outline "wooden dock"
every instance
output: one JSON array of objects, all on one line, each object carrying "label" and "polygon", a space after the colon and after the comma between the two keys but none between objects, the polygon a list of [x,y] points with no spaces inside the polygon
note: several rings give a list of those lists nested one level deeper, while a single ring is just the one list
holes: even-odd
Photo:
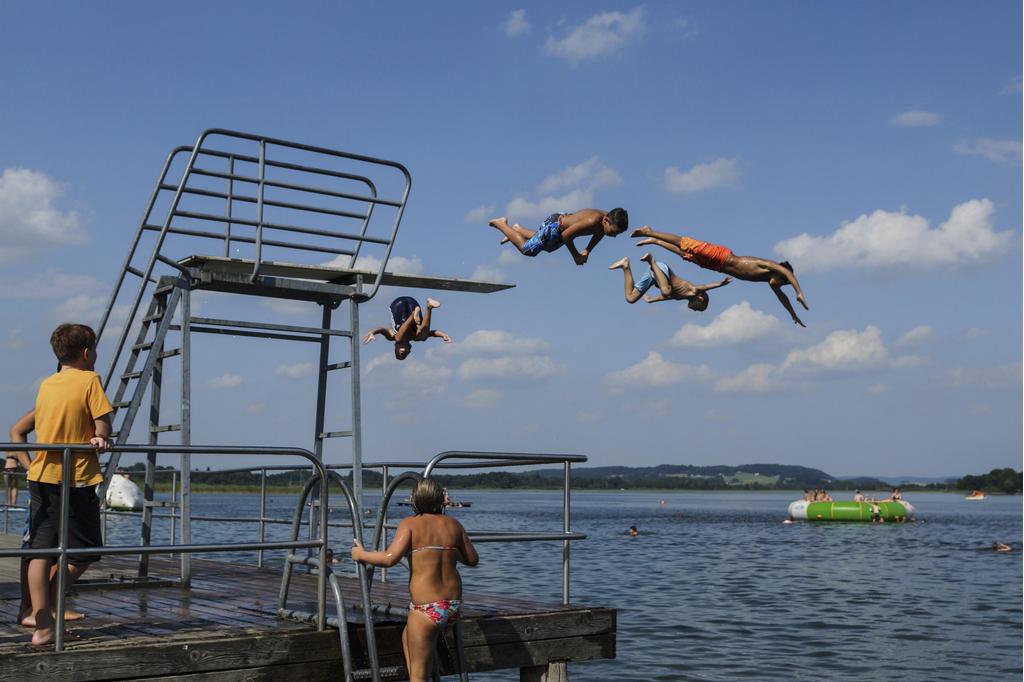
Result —
[{"label": "wooden dock", "polygon": [[[176,586],[89,587],[89,580],[133,575],[137,564],[133,557],[106,557],[92,567],[67,603],[88,617],[68,624],[69,636],[64,653],[30,645],[31,630],[15,624],[19,601],[18,560],[0,558],[0,679],[5,680],[181,680],[302,680],[306,682],[340,679],[342,668],[338,633],[333,627],[318,633],[312,625],[280,619],[275,614],[281,571],[193,558],[191,590]],[[545,603],[508,596],[466,593],[462,628],[468,672],[520,668],[524,679],[543,679],[550,663],[615,658],[616,610],[607,608]],[[401,639],[402,622],[378,620],[375,630],[381,666],[403,666]],[[289,608],[314,612],[315,577],[297,572],[292,581]],[[373,585],[373,603],[406,606],[409,599],[404,582]],[[357,668],[367,667],[363,628],[350,613],[349,625]],[[179,563],[163,555],[151,558],[150,576],[175,577]],[[342,581],[347,606],[360,602],[356,580],[345,577]],[[454,674],[454,642],[448,633],[449,660],[442,659],[443,673]],[[0,535],[0,547],[17,547],[18,537]],[[328,614],[334,616],[333,600],[328,599]]]}]

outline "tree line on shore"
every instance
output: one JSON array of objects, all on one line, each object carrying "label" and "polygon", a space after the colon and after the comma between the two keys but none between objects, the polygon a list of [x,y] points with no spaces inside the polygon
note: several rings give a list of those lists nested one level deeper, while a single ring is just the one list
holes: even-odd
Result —
[{"label": "tree line on shore", "polygon": [[[835,490],[872,490],[889,488],[894,483],[871,477],[838,479],[816,469],[786,465],[763,464],[738,467],[717,466],[663,465],[656,467],[609,467],[577,468],[572,471],[572,487],[579,490],[661,489],[680,490],[790,490],[808,488]],[[479,488],[502,489],[524,488],[537,489],[560,489],[563,485],[563,472],[560,468],[527,472],[495,471],[466,474],[435,474],[436,478],[446,487],[461,490]],[[975,490],[1012,494],[1022,491],[1022,473],[1009,467],[978,475],[968,475],[956,480],[919,484],[894,482],[905,490],[929,490],[940,491]],[[191,473],[191,484],[199,486],[249,488],[259,488],[261,484],[260,472],[223,472],[198,470]],[[267,486],[271,488],[293,488],[302,486],[308,477],[308,469],[267,473]],[[363,470],[363,484],[366,489],[380,488],[383,476],[376,470]],[[158,484],[166,484],[170,467],[158,467]],[[131,473],[142,473],[146,465],[139,463],[127,468]],[[343,474],[349,480],[352,474]]]}]

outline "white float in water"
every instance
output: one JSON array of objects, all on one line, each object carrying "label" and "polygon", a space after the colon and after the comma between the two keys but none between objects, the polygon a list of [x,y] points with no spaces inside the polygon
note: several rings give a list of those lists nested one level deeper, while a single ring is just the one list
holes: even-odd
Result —
[{"label": "white float in water", "polygon": [[106,508],[122,511],[137,511],[143,509],[143,494],[139,487],[131,480],[127,474],[117,473],[112,477],[106,492]]}]

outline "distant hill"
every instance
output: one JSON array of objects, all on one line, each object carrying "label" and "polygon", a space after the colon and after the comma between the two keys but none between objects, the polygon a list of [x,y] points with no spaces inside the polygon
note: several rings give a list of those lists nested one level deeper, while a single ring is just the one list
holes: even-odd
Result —
[{"label": "distant hill", "polygon": [[[738,489],[793,489],[812,488],[835,489],[879,489],[888,487],[888,483],[872,477],[838,478],[820,470],[801,466],[764,463],[736,465],[672,465],[666,464],[648,467],[610,466],[572,468],[573,485],[577,488],[617,489],[622,488]],[[462,488],[490,486],[507,487],[559,487],[564,474],[562,469],[545,469],[534,472],[515,474],[504,472],[463,475],[438,475],[448,484]]]}]

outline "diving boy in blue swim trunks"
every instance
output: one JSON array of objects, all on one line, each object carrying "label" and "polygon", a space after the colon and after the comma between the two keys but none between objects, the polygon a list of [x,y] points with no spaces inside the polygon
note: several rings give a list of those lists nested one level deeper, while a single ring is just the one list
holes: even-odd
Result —
[{"label": "diving boy in blue swim trunks", "polygon": [[[704,311],[710,302],[706,291],[728,285],[732,278],[728,277],[717,283],[695,286],[690,282],[677,276],[666,264],[656,261],[650,253],[645,253],[640,259],[648,264],[651,270],[638,281],[634,282],[628,257],[624,257],[608,266],[609,269],[622,269],[624,273],[625,298],[630,305],[642,297],[647,303],[671,300],[686,300],[689,308],[696,311]],[[651,286],[656,284],[661,294],[657,297],[649,297],[644,295]]]},{"label": "diving boy in blue swim trunks", "polygon": [[[585,265],[591,251],[604,236],[614,237],[628,229],[628,212],[622,208],[615,208],[608,212],[588,208],[572,213],[556,213],[547,217],[536,232],[529,230],[518,224],[510,225],[504,216],[490,221],[489,225],[501,231],[505,237],[502,242],[511,241],[523,255],[532,257],[543,251],[552,252],[565,245],[577,265]],[[587,246],[581,251],[577,251],[573,239],[583,236],[591,236]]]},{"label": "diving boy in blue swim trunks", "polygon": [[419,304],[413,297],[403,296],[395,299],[390,305],[392,320],[391,328],[379,327],[368,332],[362,341],[367,344],[374,340],[377,334],[381,334],[395,343],[395,357],[399,360],[405,360],[411,351],[411,341],[424,341],[432,337],[439,337],[446,343],[452,343],[451,337],[439,330],[431,330],[431,311],[442,304],[433,298],[427,298],[427,310],[423,314]]}]

